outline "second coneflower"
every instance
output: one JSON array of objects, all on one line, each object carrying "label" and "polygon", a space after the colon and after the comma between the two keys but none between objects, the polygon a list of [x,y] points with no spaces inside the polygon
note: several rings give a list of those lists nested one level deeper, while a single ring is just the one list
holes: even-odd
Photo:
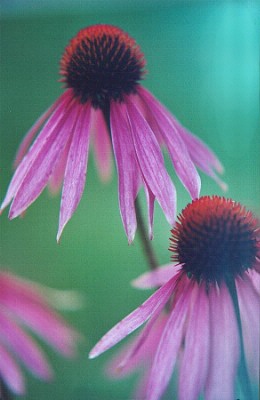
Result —
[{"label": "second coneflower", "polygon": [[[161,287],[138,308],[126,317],[108,332],[96,345],[89,354],[92,359],[116,344],[147,321],[146,325],[132,343],[123,349],[109,367],[111,375],[120,377],[128,374],[136,369],[144,373],[136,397],[148,400],[159,400],[165,392],[176,366],[179,370],[178,383],[178,400],[198,400],[202,395],[205,400],[232,400],[238,398],[245,400],[257,399],[251,387],[253,381],[257,382],[259,375],[259,331],[260,233],[259,221],[241,205],[230,199],[206,196],[195,200],[184,209],[172,231],[172,244],[170,248],[174,255],[173,259],[178,265],[170,265],[145,274],[134,282],[136,287]],[[236,396],[235,389],[236,380],[241,386],[242,397]]]},{"label": "second coneflower", "polygon": [[[61,60],[61,75],[67,89],[58,99],[39,119],[28,133],[21,145],[16,157],[16,170],[2,205],[2,209],[12,201],[9,217],[13,218],[23,213],[49,183],[50,187],[55,190],[63,183],[58,234],[59,239],[63,229],[79,204],[85,184],[89,145],[91,136],[99,170],[103,179],[109,177],[112,146],[118,171],[120,210],[124,228],[130,243],[133,240],[137,226],[135,209],[135,202],[139,189],[143,184],[147,198],[149,221],[149,233],[152,238],[153,212],[155,198],[158,201],[169,223],[173,224],[175,218],[176,200],[175,188],[165,168],[164,161],[160,146],[163,145],[167,148],[177,174],[192,198],[198,197],[200,190],[200,179],[195,165],[222,184],[214,171],[221,172],[223,167],[213,153],[198,139],[189,132],[143,87],[138,84],[145,72],[145,62],[144,57],[134,39],[117,27],[101,24],[88,27],[80,31],[69,43]],[[39,130],[38,138],[34,139]]]}]

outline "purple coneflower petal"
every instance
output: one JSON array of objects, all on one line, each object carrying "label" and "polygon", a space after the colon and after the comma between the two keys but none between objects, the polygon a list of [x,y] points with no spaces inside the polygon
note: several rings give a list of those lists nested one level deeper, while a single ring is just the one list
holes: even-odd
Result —
[{"label": "purple coneflower petal", "polygon": [[38,346],[29,335],[28,335],[12,320],[10,316],[6,315],[5,314],[4,310],[0,310],[0,340],[6,344],[10,348],[13,353],[17,355],[20,360],[24,363],[27,368],[37,376],[45,380],[49,380],[52,376],[52,372],[48,363],[42,352],[40,350]]},{"label": "purple coneflower petal", "polygon": [[134,341],[128,351],[125,351],[124,357],[122,357],[117,367],[121,374],[125,374],[135,369],[139,363],[147,358],[151,357],[151,354],[153,354],[159,342],[162,331],[167,319],[165,314],[161,312],[164,306],[165,305],[161,305],[156,311],[147,323],[138,336]]},{"label": "purple coneflower petal", "polygon": [[234,384],[239,358],[239,344],[238,327],[236,322],[236,318],[231,298],[227,288],[223,283],[219,289],[211,287],[209,294],[210,314],[210,336],[211,340],[210,353],[210,359],[209,370],[206,384],[205,399],[208,400],[217,400],[215,399],[229,400],[235,398],[234,391]]},{"label": "purple coneflower petal", "polygon": [[203,288],[204,285],[199,288],[198,286],[194,286],[194,290],[195,292],[192,299],[188,318],[187,331],[185,337],[184,351],[179,374],[179,400],[197,400],[204,386],[208,371],[210,338],[209,333],[209,311],[208,298],[206,292],[206,288]]},{"label": "purple coneflower petal", "polygon": [[163,285],[172,278],[178,274],[181,269],[181,266],[177,265],[173,265],[172,263],[160,267],[153,271],[150,271],[143,274],[131,282],[132,285],[137,288],[142,289],[151,289],[156,288]]},{"label": "purple coneflower petal", "polygon": [[34,161],[37,160],[38,155],[42,150],[44,146],[47,150],[49,145],[57,135],[61,127],[66,116],[69,104],[72,99],[65,97],[53,113],[49,119],[44,126],[42,130],[29,150],[27,154],[17,168],[9,186],[6,196],[1,206],[1,211],[10,203],[12,199],[16,194],[24,179],[27,173],[30,169]]},{"label": "purple coneflower petal", "polygon": [[163,210],[167,219],[170,224],[174,223],[176,215],[176,192],[172,182],[165,168],[163,158],[160,147],[152,131],[147,122],[134,105],[134,96],[128,96],[126,100],[128,119],[137,158],[144,179]]},{"label": "purple coneflower petal", "polygon": [[70,149],[71,142],[71,138],[70,138],[67,143],[63,151],[61,156],[59,158],[51,175],[48,183],[49,189],[51,194],[57,194],[61,187],[64,177],[67,162],[69,149]]},{"label": "purple coneflower petal", "polygon": [[242,328],[244,345],[245,349],[246,359],[248,366],[249,371],[255,379],[259,379],[259,368],[260,350],[259,339],[260,335],[259,312],[259,295],[255,289],[250,279],[246,275],[243,279],[237,279],[236,283],[238,294],[239,305],[242,323]]},{"label": "purple coneflower petal", "polygon": [[[0,341],[0,375],[11,391],[18,395],[20,395],[24,394],[25,390],[25,386],[23,376],[19,367],[12,357],[10,355],[6,350],[4,346],[3,347]],[[1,388],[0,390],[0,397],[1,395]]]},{"label": "purple coneflower petal", "polygon": [[168,150],[176,172],[184,186],[190,194],[192,198],[196,198],[199,196],[201,184],[199,175],[192,161],[189,153],[179,133],[179,131],[168,116],[169,114],[165,108],[153,97],[149,91],[140,86],[138,92],[143,100],[146,102],[146,105],[150,112],[149,119],[156,119],[158,125],[160,129],[163,140]]},{"label": "purple coneflower petal", "polygon": [[111,104],[111,132],[114,151],[118,173],[118,183],[119,201],[122,220],[129,243],[133,241],[137,225],[134,202],[137,195],[139,178],[139,171],[135,158],[133,145],[130,138],[125,114],[125,106],[122,104],[119,105],[113,101]]},{"label": "purple coneflower petal", "polygon": [[14,166],[17,167],[25,155],[36,134],[39,130],[42,125],[52,113],[68,96],[68,92],[64,92],[52,105],[52,106],[47,109],[37,120],[26,135],[25,136],[23,140],[18,149],[15,159]]},{"label": "purple coneflower petal", "polygon": [[224,168],[220,161],[210,148],[196,136],[189,131],[183,127],[181,125],[173,116],[171,116],[175,123],[179,128],[182,136],[189,150],[191,157],[198,166],[203,170],[205,169],[209,171],[213,168],[219,173],[221,174],[224,172]]},{"label": "purple coneflower petal", "polygon": [[152,240],[153,238],[153,231],[154,213],[154,207],[155,197],[148,186],[147,186],[144,181],[144,186],[146,197],[148,208],[148,231],[149,239]]},{"label": "purple coneflower petal", "polygon": [[[191,288],[189,283],[185,283],[182,294],[178,298],[170,315],[163,331],[154,359],[147,387],[147,393],[146,398],[150,400],[158,400],[164,392],[168,384],[172,374],[173,369],[177,359],[183,336],[184,325],[186,318],[186,308],[192,294]],[[174,333],[174,341],[173,338],[173,331]]]},{"label": "purple coneflower petal", "polygon": [[124,346],[116,356],[110,361],[106,367],[105,371],[108,377],[116,379],[118,379],[122,378],[130,373],[138,367],[136,358],[134,358],[134,362],[125,362],[127,361],[124,361],[128,359],[128,355],[136,345],[136,343],[139,339],[139,335],[136,337]]},{"label": "purple coneflower petal", "polygon": [[9,216],[10,218],[14,218],[23,212],[40,194],[45,187],[55,167],[56,163],[59,159],[74,127],[78,114],[78,107],[72,107],[71,111],[69,111],[65,122],[64,120],[62,126],[58,126],[54,129],[53,134],[43,145],[37,156],[33,161],[26,173],[21,184],[18,189],[10,209]]},{"label": "purple coneflower petal", "polygon": [[77,207],[82,196],[85,184],[87,167],[88,153],[90,134],[89,125],[90,127],[90,105],[87,107],[81,107],[79,113],[74,129],[68,156],[64,179],[60,211],[59,228],[57,236],[57,240],[58,242],[65,225],[71,217]]},{"label": "purple coneflower petal", "polygon": [[216,182],[222,189],[222,190],[226,191],[228,188],[227,184],[221,180],[215,172],[214,169],[219,173],[223,173],[224,170],[222,165],[218,159],[212,151],[199,139],[196,136],[189,132],[180,125],[180,131],[183,139],[189,151],[191,158],[196,165],[205,173],[209,176],[213,178]]},{"label": "purple coneflower petal", "polygon": [[112,173],[112,162],[111,158],[112,152],[111,141],[109,137],[108,130],[104,118],[102,111],[93,109],[91,110],[92,116],[91,131],[93,139],[94,154],[96,160],[96,164],[101,180],[104,182],[108,181],[111,177]]},{"label": "purple coneflower petal", "polygon": [[107,350],[116,344],[140,326],[156,313],[157,310],[165,305],[171,295],[175,280],[174,282],[174,278],[169,281],[163,286],[159,289],[151,296],[139,307],[117,324],[106,334],[100,340],[91,351],[88,358],[94,358]]},{"label": "purple coneflower petal", "polygon": [[73,356],[75,351],[75,340],[79,337],[73,330],[64,323],[61,319],[48,305],[39,295],[38,300],[32,302],[29,297],[21,295],[23,293],[16,292],[14,287],[13,293],[7,289],[0,293],[0,303],[13,314],[14,317],[21,321],[51,345],[52,345],[54,349],[67,356]]}]

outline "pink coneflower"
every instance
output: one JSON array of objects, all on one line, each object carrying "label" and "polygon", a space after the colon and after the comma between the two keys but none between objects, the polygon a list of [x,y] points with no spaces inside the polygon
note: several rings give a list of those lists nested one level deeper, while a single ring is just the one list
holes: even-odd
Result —
[{"label": "pink coneflower", "polygon": [[[144,57],[134,39],[117,27],[106,25],[95,25],[81,30],[69,43],[61,60],[61,75],[67,89],[58,99],[39,119],[27,134],[18,151],[16,161],[16,171],[2,205],[2,210],[13,200],[9,214],[11,219],[23,213],[49,183],[52,190],[57,190],[63,182],[58,234],[59,239],[64,227],[78,206],[85,184],[90,139],[92,139],[98,168],[103,179],[110,177],[110,158],[113,150],[118,172],[120,210],[124,228],[130,243],[134,239],[136,228],[135,200],[141,185],[145,190],[148,207],[150,238],[152,233],[154,200],[157,200],[170,224],[175,220],[176,197],[175,188],[165,168],[164,161],[160,146],[166,146],[178,177],[193,198],[197,198],[200,191],[200,179],[195,165],[222,185],[215,172],[222,172],[222,166],[214,154],[197,138],[189,132],[144,88],[137,83],[143,78],[145,63]],[[38,131],[39,135],[27,151]]]},{"label": "pink coneflower", "polygon": [[[153,344],[153,351],[147,356],[151,359],[147,366],[147,374],[143,383],[145,389],[143,398],[147,400],[157,400],[164,394],[177,363],[179,372],[178,383],[178,400],[197,400],[201,394],[207,400],[235,400],[235,383],[237,376],[244,393],[244,399],[252,399],[250,380],[258,379],[259,357],[259,284],[260,244],[260,224],[248,210],[232,200],[215,196],[211,197],[206,196],[195,200],[184,209],[172,231],[171,245],[170,249],[174,254],[173,259],[178,265],[167,266],[146,274],[135,281],[135,286],[143,287],[162,286],[138,308],[111,329],[97,344],[90,353],[90,358],[94,358],[114,345],[147,321],[146,325],[130,350],[126,349],[124,357],[120,354],[119,372],[132,370],[134,360],[138,358],[137,367],[140,363],[139,356],[147,341]],[[168,317],[158,338],[156,324],[165,312]],[[142,352],[142,362],[145,360]]]},{"label": "pink coneflower", "polygon": [[[76,344],[79,338],[79,334],[70,327],[53,309],[50,300],[52,297],[52,289],[47,288],[26,280],[17,277],[9,272],[0,271],[0,398],[1,396],[1,381],[5,384],[12,393],[20,395],[25,393],[25,383],[20,364],[23,364],[32,374],[40,379],[48,381],[53,377],[53,372],[50,365],[40,347],[30,335],[30,330],[37,335],[65,357],[73,357],[76,352]],[[58,298],[64,294],[61,290]],[[57,291],[55,291],[55,296],[57,300]]]}]

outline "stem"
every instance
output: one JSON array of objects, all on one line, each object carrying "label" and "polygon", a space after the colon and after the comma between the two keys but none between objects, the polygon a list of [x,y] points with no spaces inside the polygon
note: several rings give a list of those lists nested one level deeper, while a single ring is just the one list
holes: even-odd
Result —
[{"label": "stem", "polygon": [[[140,206],[138,199],[136,199],[135,203],[136,215],[138,227],[138,229],[142,244],[144,252],[146,256],[149,267],[152,270],[156,270],[154,269],[158,268],[158,264],[153,248],[146,232],[145,226]],[[110,105],[108,102],[105,107],[102,109],[104,117],[108,130],[111,139],[110,115]]]},{"label": "stem", "polygon": [[240,312],[238,299],[236,287],[234,279],[231,279],[226,282],[231,296],[234,308],[239,331],[240,351],[240,363],[238,372],[241,384],[242,390],[244,393],[245,399],[252,400],[253,396],[250,381],[247,367],[246,362],[244,345],[243,340],[242,325]]},{"label": "stem", "polygon": [[156,270],[154,269],[158,268],[158,264],[155,253],[150,240],[149,240],[145,227],[144,221],[142,216],[141,209],[138,199],[136,199],[135,204],[136,213],[138,229],[144,252],[146,256],[149,267],[152,270]]},{"label": "stem", "polygon": [[12,400],[13,397],[12,396],[10,391],[5,384],[2,378],[0,376],[0,399],[3,400]]}]

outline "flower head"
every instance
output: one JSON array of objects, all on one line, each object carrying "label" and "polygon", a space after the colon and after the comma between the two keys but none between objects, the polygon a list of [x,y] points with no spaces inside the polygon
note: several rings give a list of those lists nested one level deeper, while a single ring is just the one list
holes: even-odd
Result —
[{"label": "flower head", "polygon": [[[235,383],[237,375],[243,387],[244,373],[248,371],[249,379],[257,379],[259,371],[259,295],[260,231],[259,222],[248,210],[232,200],[215,196],[211,197],[206,196],[195,200],[184,209],[172,231],[173,235],[171,249],[178,264],[166,266],[145,274],[137,279],[133,284],[138,287],[161,287],[138,308],[126,317],[107,333],[90,352],[90,358],[94,358],[117,343],[147,321],[146,325],[129,349],[121,352],[119,366],[120,373],[133,371],[133,364],[136,359],[136,368],[146,362],[146,373],[141,385],[144,399],[155,400],[160,399],[167,387],[176,366],[178,364],[178,400],[197,400],[202,393],[206,400],[234,400]],[[153,343],[153,351],[146,355],[144,350],[148,343]],[[160,334],[158,336],[158,320],[165,318]],[[250,399],[250,383],[244,398]]]},{"label": "flower head", "polygon": [[64,227],[78,206],[85,184],[90,139],[92,140],[98,168],[103,179],[108,179],[110,175],[112,147],[117,167],[118,180],[119,205],[124,228],[130,243],[134,238],[137,224],[135,209],[135,200],[142,185],[145,190],[148,207],[148,221],[150,238],[152,237],[154,201],[157,200],[170,224],[175,222],[176,197],[175,188],[166,170],[161,149],[162,144],[167,149],[177,174],[183,184],[193,198],[198,197],[200,190],[200,179],[196,166],[225,187],[216,174],[222,171],[222,166],[216,157],[203,143],[184,128],[139,82],[144,77],[145,59],[139,47],[129,35],[117,27],[99,24],[83,29],[69,42],[62,57],[60,71],[66,90],[58,99],[39,119],[27,134],[18,151],[16,161],[16,170],[2,205],[2,209],[12,201],[8,217],[13,218],[24,212],[48,184],[53,191],[57,190],[63,182],[58,234],[59,239]]},{"label": "flower head", "polygon": [[[0,271],[0,381],[4,382],[11,391],[16,394],[25,394],[25,384],[20,365],[21,362],[32,374],[40,379],[48,381],[53,377],[53,372],[50,365],[40,347],[30,335],[29,330],[33,332],[65,357],[73,357],[76,352],[76,344],[79,338],[79,334],[75,331],[54,311],[50,302],[53,292],[56,299],[60,297],[60,300],[64,299],[62,290],[59,296],[57,292],[29,281],[17,277],[9,272],[4,271]],[[1,384],[0,386],[0,396],[1,394]]]},{"label": "flower head", "polygon": [[135,41],[127,33],[116,27],[108,25],[94,25],[81,30],[70,42],[66,48],[63,56],[61,60],[61,74],[67,87],[72,88],[75,96],[83,104],[90,100],[93,107],[105,110],[108,108],[111,101],[124,101],[124,95],[135,93],[137,84],[144,74],[144,70],[145,62],[144,57]]}]

